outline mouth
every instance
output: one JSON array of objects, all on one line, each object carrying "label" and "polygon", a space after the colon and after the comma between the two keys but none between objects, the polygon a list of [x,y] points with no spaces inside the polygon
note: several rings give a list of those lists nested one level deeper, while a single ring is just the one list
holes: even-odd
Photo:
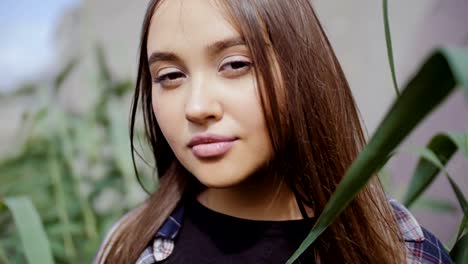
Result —
[{"label": "mouth", "polygon": [[193,137],[187,145],[192,151],[195,156],[199,158],[212,158],[219,157],[227,153],[233,146],[235,142],[239,138],[214,134],[200,134]]}]

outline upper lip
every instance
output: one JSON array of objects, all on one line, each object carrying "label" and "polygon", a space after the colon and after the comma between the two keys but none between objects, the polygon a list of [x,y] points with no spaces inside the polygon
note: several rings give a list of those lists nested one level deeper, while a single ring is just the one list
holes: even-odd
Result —
[{"label": "upper lip", "polygon": [[220,142],[227,142],[236,140],[238,138],[231,136],[227,136],[216,134],[211,134],[206,133],[202,134],[199,134],[194,136],[187,145],[188,147],[192,147],[201,144],[206,144]]}]

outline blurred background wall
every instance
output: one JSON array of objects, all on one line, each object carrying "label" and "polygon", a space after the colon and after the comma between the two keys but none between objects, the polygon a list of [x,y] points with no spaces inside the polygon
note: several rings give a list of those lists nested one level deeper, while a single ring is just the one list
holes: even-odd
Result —
[{"label": "blurred background wall", "polygon": [[[96,1],[86,0],[64,0],[24,1],[2,0],[0,4],[0,94],[14,93],[31,83],[47,81],[73,58],[79,57],[79,64],[61,90],[58,99],[61,105],[69,111],[79,113],[87,110],[94,97],[97,66],[93,58],[96,45],[103,47],[112,73],[121,78],[135,78],[140,29],[147,1],[105,0]],[[370,137],[395,97],[389,70],[385,46],[381,1],[361,0],[347,1],[315,0],[316,11],[321,20],[348,78]],[[390,1],[389,8],[394,52],[398,81],[401,88],[432,49],[443,44],[468,45],[468,18],[465,14],[468,9],[468,0],[437,1],[433,0],[418,0],[408,1]],[[467,108],[461,93],[455,93],[405,141],[405,145],[425,145],[433,134],[439,131],[462,131],[467,129],[467,117]],[[35,98],[26,96],[6,99],[0,97],[0,157],[14,150],[17,143],[16,138],[23,113],[35,103]],[[424,208],[413,210],[423,225],[432,230],[445,242],[449,242],[461,218],[461,212],[438,214]],[[417,160],[414,155],[402,153],[392,159],[385,170],[391,175],[392,189],[396,196],[407,184]],[[448,171],[468,191],[467,177],[468,165],[458,153],[449,164]],[[434,199],[446,199],[456,204],[455,199],[445,178],[439,176],[426,195]],[[122,109],[130,109],[128,102]]]}]

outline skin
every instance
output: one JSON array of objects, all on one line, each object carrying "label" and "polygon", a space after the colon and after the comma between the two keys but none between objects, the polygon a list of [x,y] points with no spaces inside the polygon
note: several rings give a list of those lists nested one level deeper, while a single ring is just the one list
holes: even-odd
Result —
[{"label": "skin", "polygon": [[[242,218],[262,220],[284,220],[301,218],[291,191],[284,185],[274,180],[262,170],[272,156],[272,149],[259,99],[251,57],[248,49],[241,40],[241,36],[226,19],[220,8],[214,1],[202,0],[171,0],[162,2],[153,15],[150,26],[147,46],[151,76],[153,80],[152,91],[153,109],[159,126],[171,148],[182,165],[208,188],[196,198],[205,206],[219,212]],[[198,158],[187,145],[191,138],[200,133],[211,133],[238,138],[226,154],[215,158]],[[227,40],[227,45],[213,45]]]}]

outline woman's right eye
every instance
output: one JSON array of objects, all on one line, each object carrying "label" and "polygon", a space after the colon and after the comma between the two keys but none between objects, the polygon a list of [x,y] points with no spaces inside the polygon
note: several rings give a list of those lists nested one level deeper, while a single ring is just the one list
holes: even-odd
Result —
[{"label": "woman's right eye", "polygon": [[182,82],[184,77],[185,77],[184,73],[180,71],[171,71],[173,72],[169,72],[161,74],[154,79],[154,83],[159,84],[164,88],[171,88],[179,86]]}]

